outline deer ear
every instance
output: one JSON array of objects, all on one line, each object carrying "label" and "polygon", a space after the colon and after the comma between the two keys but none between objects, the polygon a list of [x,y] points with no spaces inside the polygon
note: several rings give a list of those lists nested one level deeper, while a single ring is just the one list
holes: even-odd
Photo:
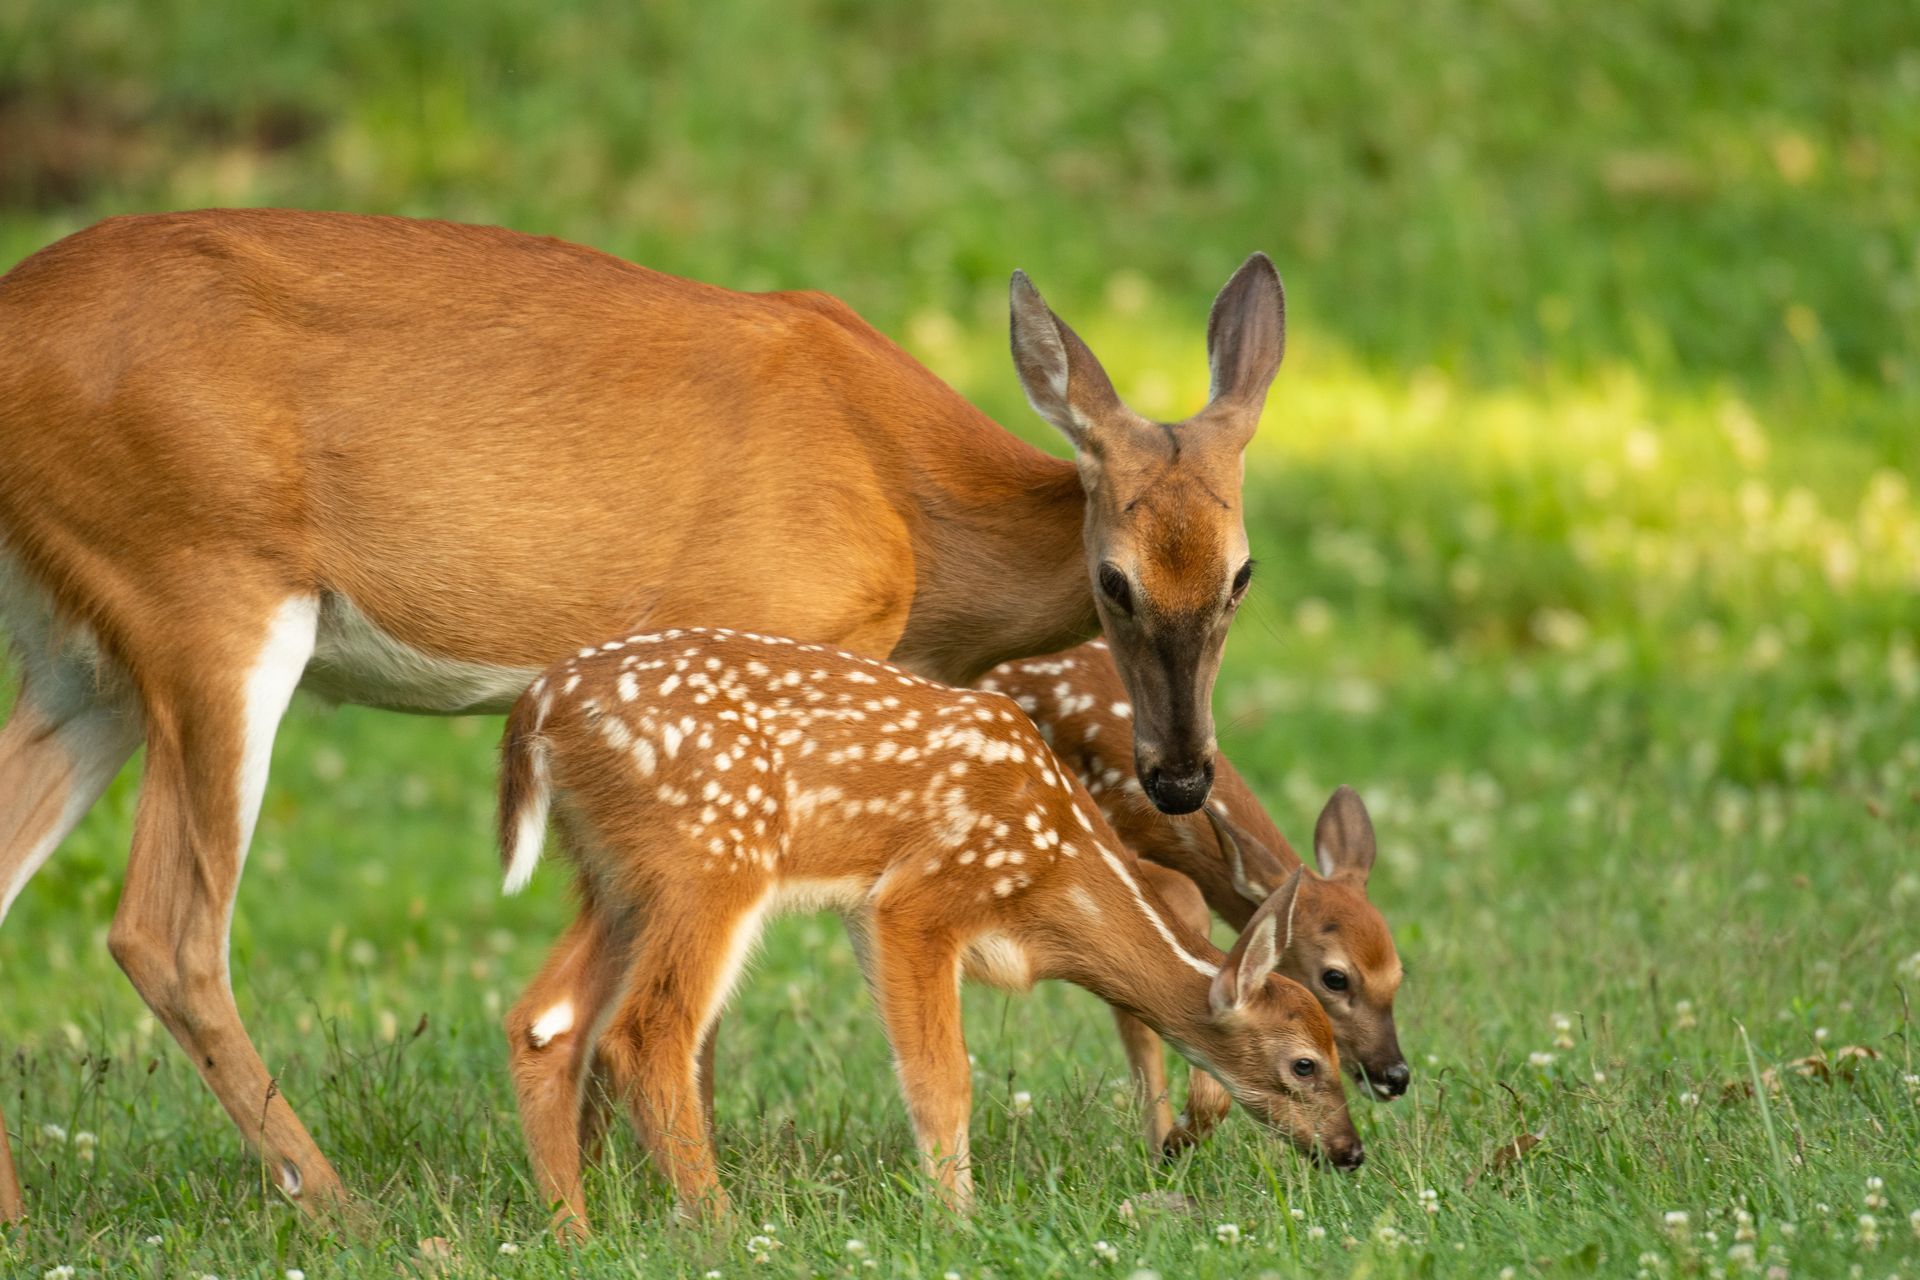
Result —
[{"label": "deer ear", "polygon": [[1212,402],[1230,401],[1252,410],[1256,417],[1283,360],[1285,344],[1285,294],[1278,272],[1264,253],[1253,253],[1222,288],[1214,303],[1207,326]]},{"label": "deer ear", "polygon": [[1079,453],[1089,450],[1101,416],[1119,410],[1121,404],[1103,367],[1079,336],[1053,313],[1022,270],[1014,272],[1010,287],[1010,338],[1013,361],[1025,394],[1035,411],[1061,431]]},{"label": "deer ear", "polygon": [[1240,896],[1257,905],[1265,902],[1273,886],[1259,875],[1250,864],[1245,848],[1253,842],[1208,803],[1202,809],[1211,825],[1230,872],[1233,887]]},{"label": "deer ear", "polygon": [[1227,957],[1209,990],[1210,1006],[1215,1014],[1225,1014],[1244,1007],[1276,967],[1291,942],[1293,906],[1304,868],[1297,868],[1257,911]]},{"label": "deer ear", "polygon": [[1321,813],[1316,824],[1314,841],[1316,861],[1322,874],[1329,878],[1343,876],[1355,879],[1364,887],[1376,857],[1376,839],[1369,815],[1359,795],[1350,787],[1343,785],[1336,790]]}]

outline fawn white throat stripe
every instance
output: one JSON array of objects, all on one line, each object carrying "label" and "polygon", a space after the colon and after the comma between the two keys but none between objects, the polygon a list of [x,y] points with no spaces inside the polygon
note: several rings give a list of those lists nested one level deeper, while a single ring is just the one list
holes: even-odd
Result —
[{"label": "fawn white throat stripe", "polygon": [[1179,959],[1204,976],[1211,978],[1218,975],[1218,968],[1194,956],[1186,950],[1144,896],[1136,882],[1124,865],[1111,851],[1102,844],[1098,846],[1101,857],[1127,887],[1139,909],[1143,912],[1153,927],[1167,943]]}]

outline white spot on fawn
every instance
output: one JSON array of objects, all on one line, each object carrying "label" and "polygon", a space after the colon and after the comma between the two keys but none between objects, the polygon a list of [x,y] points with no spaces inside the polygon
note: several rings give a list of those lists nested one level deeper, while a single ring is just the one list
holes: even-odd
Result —
[{"label": "white spot on fawn", "polygon": [[571,1001],[563,1001],[544,1012],[529,1028],[529,1040],[534,1048],[544,1048],[555,1039],[571,1030],[574,1023],[574,1009]]}]

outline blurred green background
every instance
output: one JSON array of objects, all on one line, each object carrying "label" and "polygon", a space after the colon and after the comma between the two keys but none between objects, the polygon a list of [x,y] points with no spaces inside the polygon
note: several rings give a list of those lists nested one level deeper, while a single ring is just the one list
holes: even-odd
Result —
[{"label": "blurred green background", "polygon": [[[1024,266],[1144,413],[1177,418],[1202,401],[1207,301],[1250,249],[1271,253],[1289,286],[1290,352],[1247,464],[1250,533],[1262,565],[1217,695],[1224,747],[1299,836],[1334,783],[1358,784],[1382,828],[1381,902],[1410,962],[1402,1030],[1423,1080],[1407,1105],[1367,1109],[1371,1180],[1335,1186],[1282,1162],[1275,1176],[1333,1232],[1320,1244],[1246,1177],[1247,1126],[1168,1174],[1140,1157],[1118,1105],[1036,1142],[982,1121],[986,1227],[951,1254],[904,1229],[885,1174],[807,1184],[789,1263],[835,1269],[847,1214],[903,1241],[886,1264],[901,1273],[1075,1271],[1099,1234],[1173,1275],[1244,1269],[1201,1222],[1121,1223],[1109,1195],[1061,1191],[1102,1164],[1123,1188],[1169,1178],[1227,1205],[1276,1258],[1313,1271],[1551,1271],[1740,1268],[1738,1211],[1761,1217],[1756,1257],[1823,1275],[1854,1264],[1914,1270],[1916,1072],[1905,993],[1920,981],[1920,11],[1898,2],[1422,3],[1018,4],[377,2],[12,0],[0,8],[0,265],[109,213],[216,205],[289,205],[502,222],[729,286],[833,291],[1016,432],[1061,449],[1022,402],[1005,353],[1005,277]],[[435,1176],[457,1168],[514,1208],[503,1226],[454,1208],[433,1234],[535,1233],[489,1015],[526,975],[566,909],[552,873],[527,901],[498,902],[487,830],[492,726],[305,707],[286,732],[234,938],[242,1009],[356,1186],[402,1180],[395,1222],[440,1213]],[[204,1231],[208,1202],[259,1202],[250,1165],[179,1057],[161,1046],[99,944],[117,892],[135,781],[129,773],[0,929],[6,1107],[39,1203],[58,1204],[63,1234],[16,1246],[36,1266],[93,1248],[114,1265],[158,1222],[171,1260],[227,1269],[291,1246],[280,1216]],[[859,1005],[838,929],[794,921],[777,931],[728,1048],[720,1108],[737,1119],[736,1176],[778,1198],[789,1120],[804,1158],[899,1159],[907,1147],[877,1030]],[[1119,1063],[1086,999],[972,996],[983,1100],[1116,1078]],[[1717,1102],[1729,1079],[1845,1041],[1882,1052],[1864,1084],[1785,1098],[1775,1145],[1750,1101]],[[1544,1118],[1550,1135],[1525,1186],[1468,1181],[1492,1143]],[[81,1169],[39,1125],[70,1113],[119,1136]],[[747,1256],[684,1241],[657,1245],[682,1268]],[[636,1196],[634,1249],[662,1224],[658,1187]],[[104,1045],[118,1063],[161,1063],[147,1083],[93,1070]],[[401,1051],[420,1011],[434,1016],[429,1048]],[[1863,1179],[1886,1175],[1893,1207],[1866,1204]],[[1439,1186],[1449,1211],[1426,1214],[1414,1191]],[[1695,1235],[1662,1227],[1666,1210],[1691,1211]]]}]

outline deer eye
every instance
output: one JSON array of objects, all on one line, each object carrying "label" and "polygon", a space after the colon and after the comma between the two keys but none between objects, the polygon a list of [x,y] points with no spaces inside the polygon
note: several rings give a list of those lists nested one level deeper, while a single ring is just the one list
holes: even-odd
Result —
[{"label": "deer eye", "polygon": [[1346,973],[1337,969],[1328,969],[1321,976],[1322,983],[1330,990],[1337,991],[1343,991],[1348,988],[1349,982]]},{"label": "deer eye", "polygon": [[1295,1076],[1303,1079],[1310,1078],[1316,1073],[1316,1063],[1310,1058],[1303,1057],[1295,1060],[1292,1064],[1292,1071]]},{"label": "deer eye", "polygon": [[1253,571],[1253,560],[1248,560],[1241,565],[1234,577],[1231,590],[1232,598],[1237,601],[1245,592],[1249,586]]},{"label": "deer eye", "polygon": [[1099,585],[1103,593],[1114,606],[1126,615],[1131,616],[1133,609],[1129,584],[1124,574],[1112,563],[1103,563],[1098,570]]}]

